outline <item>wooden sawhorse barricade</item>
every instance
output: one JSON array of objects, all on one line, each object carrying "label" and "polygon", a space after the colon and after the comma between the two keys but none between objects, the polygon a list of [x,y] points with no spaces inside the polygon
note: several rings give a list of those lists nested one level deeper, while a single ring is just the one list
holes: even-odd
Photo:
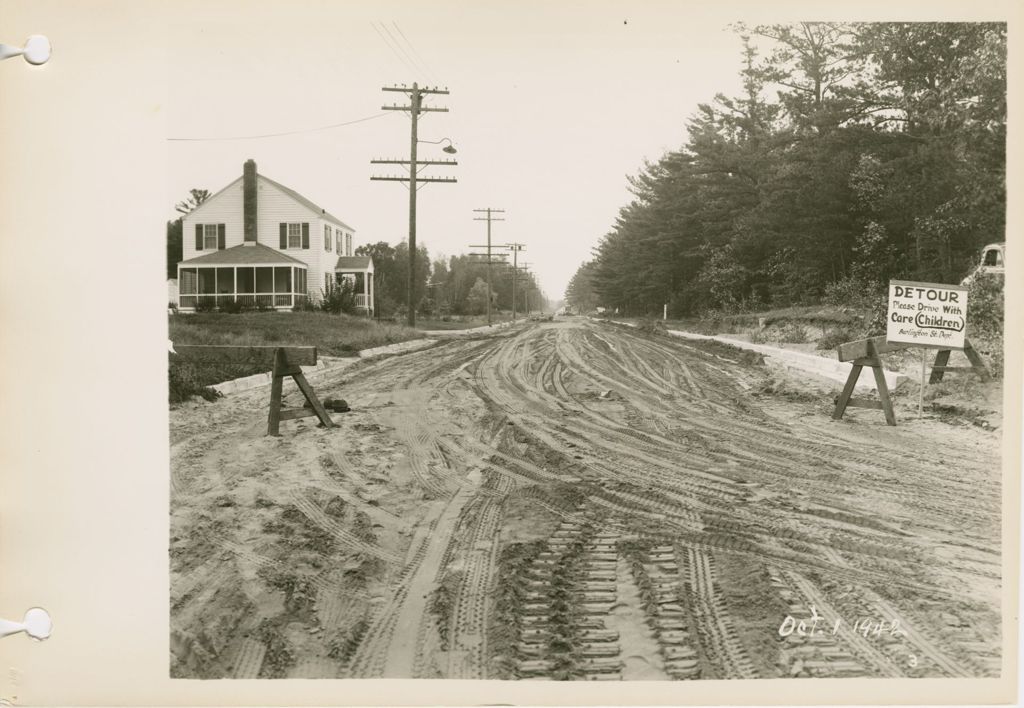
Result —
[{"label": "wooden sawhorse barricade", "polygon": [[[837,420],[841,419],[848,406],[859,407],[883,410],[888,425],[895,426],[896,421],[879,354],[910,348],[914,345],[899,343],[889,343],[884,335],[841,344],[838,348],[838,359],[843,362],[852,362],[853,366],[831,417]],[[938,349],[930,378],[928,383],[939,383],[946,371],[974,371],[983,380],[988,380],[990,376],[980,357],[969,341],[965,339],[964,352],[971,364],[967,367],[947,366],[952,351],[948,349]],[[872,367],[879,396],[879,401],[852,397],[853,392],[864,366]]]},{"label": "wooden sawhorse barricade", "polygon": [[[173,349],[178,355],[190,361],[212,364],[237,364],[244,363],[272,367],[272,378],[267,435],[278,436],[280,422],[315,415],[326,428],[336,427],[302,372],[301,366],[314,366],[317,360],[316,346],[251,346],[190,345],[176,344]],[[291,376],[304,396],[310,407],[292,408],[282,408],[282,397],[283,381],[286,376]]]}]

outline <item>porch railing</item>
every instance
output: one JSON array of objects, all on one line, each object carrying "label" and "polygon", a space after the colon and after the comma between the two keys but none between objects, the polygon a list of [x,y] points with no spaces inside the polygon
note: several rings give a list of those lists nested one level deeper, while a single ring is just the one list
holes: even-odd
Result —
[{"label": "porch railing", "polygon": [[234,301],[251,308],[291,308],[302,305],[309,297],[304,293],[256,293],[252,294],[201,294],[179,295],[179,308],[202,309],[206,307],[215,308],[220,308]]},{"label": "porch railing", "polygon": [[368,296],[364,294],[355,294],[355,305],[357,309],[368,309]]}]

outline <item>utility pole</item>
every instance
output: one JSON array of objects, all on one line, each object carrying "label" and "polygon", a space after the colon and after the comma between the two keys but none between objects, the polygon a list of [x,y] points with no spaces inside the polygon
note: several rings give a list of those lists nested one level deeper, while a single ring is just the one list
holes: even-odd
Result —
[{"label": "utility pole", "polygon": [[453,183],[458,180],[453,178],[418,177],[420,166],[437,165],[457,165],[455,160],[429,161],[419,161],[417,157],[418,135],[418,121],[420,113],[435,112],[448,112],[447,108],[423,106],[423,96],[432,94],[449,95],[449,90],[443,89],[420,87],[415,81],[411,87],[397,86],[381,88],[386,92],[403,92],[409,96],[410,106],[390,105],[382,106],[382,110],[396,110],[408,112],[411,118],[410,160],[371,160],[371,164],[384,164],[409,165],[409,176],[371,176],[371,180],[405,182],[409,192],[409,224],[408,323],[409,327],[415,327],[416,241],[416,196],[421,183],[440,182]]},{"label": "utility pole", "polygon": [[[528,280],[525,287],[526,313],[526,317],[529,317],[530,313],[530,284]],[[520,267],[525,274],[529,274],[528,268],[531,264],[526,262],[521,262]]]},{"label": "utility pole", "polygon": [[516,287],[519,271],[517,258],[518,252],[525,249],[525,245],[520,243],[513,242],[505,245],[505,247],[512,251],[513,255],[512,302],[512,318],[513,324],[516,320]]},{"label": "utility pole", "polygon": [[[488,288],[490,288],[490,265],[495,264],[502,266],[506,266],[509,264],[503,259],[507,258],[507,254],[503,253],[493,253],[491,248],[484,252],[470,252],[468,255],[473,257],[482,256],[486,258],[484,261],[474,260],[473,263],[486,263],[488,272]],[[490,325],[490,295],[489,293],[487,306],[488,318],[488,325]],[[483,245],[471,245],[471,247],[483,248]]]},{"label": "utility pole", "polygon": [[487,221],[487,242],[486,246],[480,245],[471,247],[487,247],[487,284],[488,288],[487,307],[487,322],[489,327],[491,324],[491,305],[490,301],[491,297],[491,225],[492,221],[504,221],[504,219],[493,217],[494,213],[504,213],[504,209],[496,209],[488,207],[483,209],[474,209],[473,212],[486,213],[486,217],[474,217],[474,220],[483,221]]}]

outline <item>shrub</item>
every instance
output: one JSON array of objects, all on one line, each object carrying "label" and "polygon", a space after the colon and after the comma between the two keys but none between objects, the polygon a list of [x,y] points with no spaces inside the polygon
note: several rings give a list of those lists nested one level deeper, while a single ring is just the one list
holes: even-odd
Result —
[{"label": "shrub", "polygon": [[788,322],[779,329],[778,341],[784,343],[806,343],[808,339],[805,325],[795,322]]},{"label": "shrub", "polygon": [[221,396],[220,393],[202,383],[194,367],[187,364],[176,362],[170,359],[168,376],[169,384],[169,400],[172,404],[186,401],[197,394],[208,401],[212,401]]},{"label": "shrub", "polygon": [[879,294],[872,300],[868,311],[865,335],[866,337],[878,336],[886,334],[887,326],[888,301],[887,294]]},{"label": "shrub", "polygon": [[848,276],[840,280],[827,284],[824,290],[823,300],[826,304],[838,307],[848,307],[860,310],[869,310],[873,308],[877,299],[885,296],[885,287],[881,282],[874,280],[868,280],[852,276]]},{"label": "shrub", "polygon": [[321,290],[322,296],[320,308],[325,311],[334,314],[344,313],[351,314],[355,313],[355,296],[353,284],[347,279],[343,279],[338,283],[330,283],[327,288]]},{"label": "shrub", "polygon": [[1000,275],[989,273],[977,274],[970,284],[968,295],[968,320],[970,331],[970,335],[988,339],[1002,339],[1004,322],[1004,278]]},{"label": "shrub", "polygon": [[766,330],[764,329],[758,329],[751,332],[749,336],[749,342],[756,344],[761,344],[768,343],[770,339]]},{"label": "shrub", "polygon": [[636,329],[639,331],[649,334],[661,334],[665,332],[666,328],[664,323],[660,320],[645,318],[638,322]]},{"label": "shrub", "polygon": [[313,301],[313,299],[307,296],[299,300],[299,302],[293,307],[293,311],[300,312],[313,312],[317,310],[317,303]]},{"label": "shrub", "polygon": [[219,308],[220,312],[231,314],[239,314],[248,310],[252,309],[252,306],[241,301],[235,300],[226,300]]},{"label": "shrub", "polygon": [[196,301],[195,312],[212,312],[216,310],[216,302],[214,297],[198,297]]}]

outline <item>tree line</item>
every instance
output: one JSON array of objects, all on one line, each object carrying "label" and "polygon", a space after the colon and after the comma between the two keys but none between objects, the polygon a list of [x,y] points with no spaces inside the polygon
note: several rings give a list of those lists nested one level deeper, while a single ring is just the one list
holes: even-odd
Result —
[{"label": "tree line", "polygon": [[603,305],[630,314],[658,314],[666,302],[674,317],[710,310],[731,311],[817,302],[826,296],[879,291],[890,278],[958,283],[985,244],[1005,240],[1006,25],[1001,23],[803,23],[734,27],[742,41],[742,91],[736,96],[717,95],[687,120],[687,142],[628,178],[633,199],[620,209],[616,221],[572,279],[565,298],[574,307]]},{"label": "tree line", "polygon": [[[513,271],[511,265],[492,264],[489,289],[486,263],[467,255],[440,256],[432,261],[425,246],[417,246],[415,289],[418,313],[430,316],[459,316],[483,314],[486,310],[489,295],[492,310],[511,310],[513,306]],[[394,246],[382,241],[357,247],[354,253],[373,257],[374,265],[377,309],[384,315],[404,315],[407,309],[409,280],[409,251],[407,243],[401,242]],[[518,313],[546,309],[547,302],[532,273],[519,270],[515,285],[515,306]]]}]

